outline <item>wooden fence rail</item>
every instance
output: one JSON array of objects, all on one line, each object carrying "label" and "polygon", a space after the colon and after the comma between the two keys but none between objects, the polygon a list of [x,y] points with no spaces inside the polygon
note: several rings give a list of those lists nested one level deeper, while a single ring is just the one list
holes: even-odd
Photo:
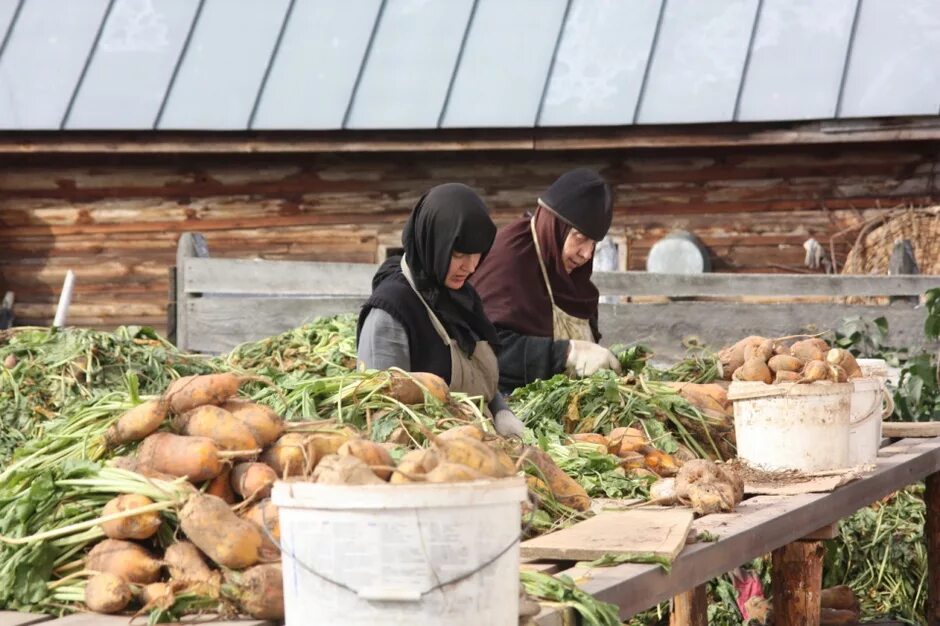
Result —
[{"label": "wooden fence rail", "polygon": [[[722,301],[688,300],[653,303],[630,302],[601,305],[600,324],[605,344],[640,342],[653,348],[664,360],[681,355],[683,341],[693,337],[709,345],[720,345],[748,334],[775,336],[837,328],[845,317],[857,315],[871,319],[882,316],[888,320],[893,345],[914,346],[923,344],[924,308],[907,302],[894,302],[890,305],[850,304],[833,301],[847,297],[916,296],[933,287],[940,287],[940,276],[873,276],[733,274],[669,275],[640,272],[599,272],[593,276],[603,296],[729,299],[745,296],[833,298],[823,302],[789,302],[762,304]],[[170,303],[170,327],[180,348],[202,352],[223,352],[242,342],[266,337],[295,327],[318,316],[356,311],[370,292],[375,265],[368,264],[219,259],[210,258],[200,235],[186,232],[180,237],[175,272],[175,300]]]}]

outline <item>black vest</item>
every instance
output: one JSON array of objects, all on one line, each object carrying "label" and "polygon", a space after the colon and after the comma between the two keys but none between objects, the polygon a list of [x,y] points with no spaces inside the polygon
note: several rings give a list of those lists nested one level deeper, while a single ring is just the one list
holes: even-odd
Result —
[{"label": "black vest", "polygon": [[374,308],[382,309],[404,327],[408,337],[410,360],[409,370],[435,373],[450,384],[451,380],[451,356],[449,346],[445,345],[433,326],[428,311],[423,302],[408,283],[404,275],[399,273],[384,280],[374,291],[361,310],[358,321],[357,332],[357,343],[364,322],[369,312]]}]

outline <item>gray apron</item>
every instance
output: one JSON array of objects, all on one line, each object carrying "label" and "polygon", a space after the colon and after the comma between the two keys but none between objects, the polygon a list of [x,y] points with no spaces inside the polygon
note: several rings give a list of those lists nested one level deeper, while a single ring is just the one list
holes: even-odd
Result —
[{"label": "gray apron", "polygon": [[[430,321],[444,344],[449,347],[451,359],[451,377],[450,386],[451,390],[474,396],[482,396],[487,404],[498,394],[498,360],[488,341],[477,341],[472,359],[466,355],[449,335],[439,319],[415,287],[412,275],[406,261],[403,256],[401,264],[402,271],[409,284],[426,308]],[[412,346],[412,351],[418,347]]]},{"label": "gray apron", "polygon": [[580,340],[594,342],[594,337],[588,320],[579,318],[568,314],[555,304],[548,274],[542,256],[535,228],[535,218],[530,219],[530,228],[535,246],[536,253],[552,308],[553,320],[553,340]]}]

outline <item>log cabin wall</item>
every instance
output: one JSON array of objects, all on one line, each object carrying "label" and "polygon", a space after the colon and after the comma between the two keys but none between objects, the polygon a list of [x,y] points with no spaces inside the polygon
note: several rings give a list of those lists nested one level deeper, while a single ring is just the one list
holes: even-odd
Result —
[{"label": "log cabin wall", "polygon": [[889,209],[904,205],[923,205],[940,200],[940,142],[930,141],[869,144],[646,149],[455,151],[244,155],[240,154],[121,155],[5,154],[0,159],[0,290],[14,290],[18,324],[51,324],[58,292],[67,268],[78,275],[68,323],[109,329],[121,324],[147,324],[165,332],[168,277],[181,231],[202,231],[207,237],[211,255],[223,257],[368,262],[381,260],[386,246],[395,246],[405,217],[422,190],[435,183],[457,180],[472,185],[484,195],[501,224],[533,206],[535,197],[562,171],[580,165],[595,167],[616,187],[615,235],[626,245],[626,269],[643,269],[649,247],[674,227],[692,230],[709,248],[714,271],[747,272],[805,271],[803,243],[810,236],[827,245],[835,234],[834,254],[840,263],[856,237],[853,229]]}]

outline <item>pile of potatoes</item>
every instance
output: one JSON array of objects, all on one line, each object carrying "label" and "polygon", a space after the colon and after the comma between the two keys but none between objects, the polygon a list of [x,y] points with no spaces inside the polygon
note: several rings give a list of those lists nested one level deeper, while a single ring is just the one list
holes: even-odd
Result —
[{"label": "pile of potatoes", "polygon": [[[173,604],[175,594],[194,589],[210,597],[219,597],[222,589],[237,589],[236,597],[225,597],[240,612],[262,619],[283,618],[283,594],[280,564],[278,511],[268,498],[276,480],[352,485],[438,483],[504,478],[515,474],[518,468],[499,437],[486,441],[482,430],[468,423],[438,435],[426,432],[431,447],[408,451],[396,465],[391,454],[394,444],[380,444],[361,437],[354,429],[314,423],[287,423],[268,407],[234,397],[247,378],[227,373],[182,378],[172,383],[161,397],[141,404],[121,416],[104,436],[110,448],[137,443],[136,455],[111,459],[111,464],[158,480],[173,481],[189,494],[177,513],[182,539],[159,554],[156,536],[164,520],[146,496],[127,494],[116,497],[105,506],[102,515],[142,510],[101,525],[107,538],[93,547],[86,558],[86,569],[97,572],[86,584],[85,603],[91,611],[121,613],[137,597],[145,609]],[[550,488],[577,509],[586,510],[591,504],[586,492],[538,449],[519,449],[513,451],[537,466]],[[416,404],[424,402],[424,391],[407,375],[393,379],[391,387],[398,400]],[[429,394],[446,396],[446,383],[430,381]]]},{"label": "pile of potatoes", "polygon": [[678,503],[691,507],[695,513],[702,515],[723,512],[731,512],[743,500],[744,484],[742,477],[730,466],[718,464],[712,461],[703,459],[694,459],[684,463],[674,478],[665,478],[653,484],[650,489],[651,503],[667,506]]},{"label": "pile of potatoes", "polygon": [[799,340],[789,344],[783,341],[757,336],[749,336],[718,352],[724,380],[759,382],[767,384],[833,382],[841,383],[862,376],[860,368],[852,354],[842,348],[833,348],[825,341],[817,337]]}]

